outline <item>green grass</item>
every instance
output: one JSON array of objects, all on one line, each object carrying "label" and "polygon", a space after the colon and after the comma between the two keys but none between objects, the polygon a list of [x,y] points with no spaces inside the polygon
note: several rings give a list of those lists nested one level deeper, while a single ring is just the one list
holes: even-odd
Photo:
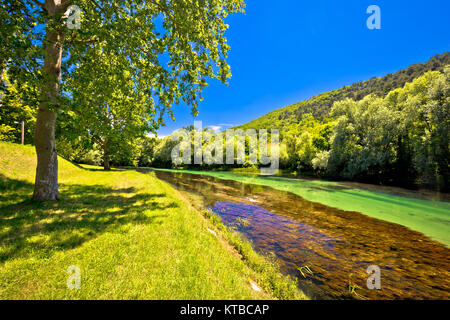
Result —
[{"label": "green grass", "polygon": [[[277,299],[295,299],[306,298],[298,290],[293,280],[280,275],[275,264],[254,252],[250,245],[208,213],[202,214],[187,204],[174,189],[151,174],[140,173],[133,170],[114,170],[107,173],[93,166],[78,167],[63,159],[59,159],[60,202],[34,202],[29,200],[32,194],[35,165],[35,153],[32,147],[0,142],[0,299]],[[65,272],[70,265],[77,265],[81,271],[81,289],[69,290],[66,285],[69,275]],[[251,288],[250,281],[256,282],[264,291],[258,292]],[[209,232],[208,228],[216,231],[217,237]]]}]

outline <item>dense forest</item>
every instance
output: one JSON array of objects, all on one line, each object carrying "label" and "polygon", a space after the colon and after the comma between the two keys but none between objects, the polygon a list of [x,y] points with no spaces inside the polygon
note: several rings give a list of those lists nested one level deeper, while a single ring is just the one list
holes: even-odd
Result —
[{"label": "dense forest", "polygon": [[[383,77],[375,78],[321,94],[304,101],[276,110],[235,129],[280,129],[280,169],[299,175],[311,175],[335,179],[342,179],[407,187],[425,186],[448,192],[450,176],[449,162],[450,96],[450,56],[448,52],[435,56],[426,62],[412,65],[408,68]],[[146,123],[129,118],[126,108],[109,115],[98,114],[88,115],[74,108],[69,112],[60,112],[56,135],[59,154],[74,162],[104,165],[107,170],[111,164],[115,166],[141,166],[172,167],[171,152],[176,143],[169,137],[162,139],[148,137],[145,132]],[[20,121],[26,120],[26,143],[31,143],[37,105],[23,105],[21,95],[32,93],[32,88],[27,88],[17,82],[11,82],[4,71],[2,78],[0,120],[0,140],[20,142]],[[201,165],[202,169],[217,169],[217,166]],[[239,167],[252,167],[248,161]],[[231,166],[220,165],[221,170]],[[191,126],[188,130],[192,132],[196,129]],[[208,135],[208,128],[203,133]]]}]

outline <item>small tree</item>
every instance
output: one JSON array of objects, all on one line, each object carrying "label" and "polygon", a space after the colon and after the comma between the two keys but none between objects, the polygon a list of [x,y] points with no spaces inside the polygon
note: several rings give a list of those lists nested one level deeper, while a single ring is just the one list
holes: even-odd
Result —
[{"label": "small tree", "polygon": [[19,142],[21,141],[21,124],[23,120],[25,123],[25,129],[24,136],[26,144],[31,142],[31,132],[36,120],[36,102],[26,96],[33,94],[33,89],[26,83],[19,83],[20,80],[10,81],[7,71],[5,70],[0,76],[0,82],[2,86],[2,90],[0,90],[0,140]]}]

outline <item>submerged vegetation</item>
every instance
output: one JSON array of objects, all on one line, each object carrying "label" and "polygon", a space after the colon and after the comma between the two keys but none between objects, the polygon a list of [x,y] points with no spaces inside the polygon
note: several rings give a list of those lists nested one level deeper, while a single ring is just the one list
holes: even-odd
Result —
[{"label": "submerged vegetation", "polygon": [[361,287],[354,283],[354,282],[352,279],[352,275],[350,275],[348,283],[348,291],[349,295],[350,295],[362,300],[366,300],[368,299],[356,291],[361,289]]},{"label": "submerged vegetation", "polygon": [[298,270],[305,279],[307,276],[307,274],[312,275],[314,274],[310,268],[308,267],[310,266],[305,265],[297,268]]}]

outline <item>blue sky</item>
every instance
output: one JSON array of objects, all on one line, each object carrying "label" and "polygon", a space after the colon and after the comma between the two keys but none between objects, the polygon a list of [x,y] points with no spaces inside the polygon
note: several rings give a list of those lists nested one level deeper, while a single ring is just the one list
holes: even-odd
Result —
[{"label": "blue sky", "polygon": [[[369,1],[361,0],[339,1],[333,0],[311,1],[289,0],[247,0],[246,13],[230,16],[226,22],[231,26],[226,35],[231,48],[228,61],[231,67],[232,76],[227,87],[216,81],[210,81],[210,86],[204,90],[204,100],[200,103],[198,120],[203,121],[203,125],[224,129],[229,126],[243,124],[273,110],[308,98],[316,94],[376,76],[380,76],[408,67],[411,63],[424,62],[434,55],[450,50],[450,0],[373,0]],[[166,126],[157,131],[160,136],[170,135],[177,128],[192,124],[194,120],[187,106],[181,104],[173,107],[176,122],[166,118]],[[366,12],[367,7],[374,4],[381,8],[381,30],[369,30],[365,24],[369,16]]]}]

